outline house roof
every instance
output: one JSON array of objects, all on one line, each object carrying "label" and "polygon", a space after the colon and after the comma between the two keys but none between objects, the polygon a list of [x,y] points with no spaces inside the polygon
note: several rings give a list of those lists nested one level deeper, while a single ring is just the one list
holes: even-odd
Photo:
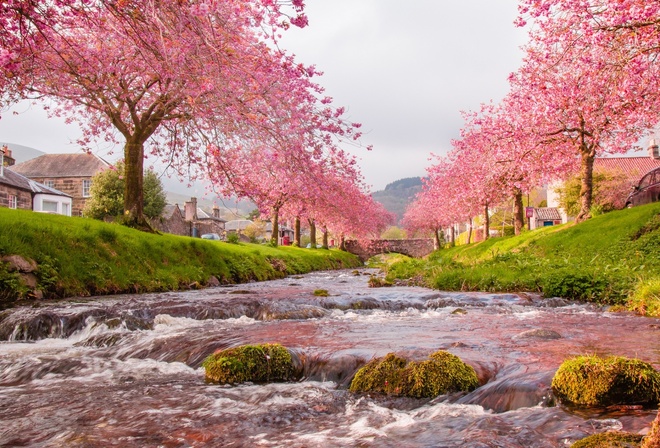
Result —
[{"label": "house roof", "polygon": [[213,216],[208,214],[207,212],[202,209],[198,207],[197,210],[197,219],[200,220],[212,220],[214,221],[226,223],[227,222],[225,219],[213,217]]},{"label": "house roof", "polygon": [[648,156],[643,157],[599,157],[594,159],[594,170],[615,170],[623,172],[628,177],[634,180],[637,180],[645,174],[653,169],[660,167],[660,159],[655,159]]},{"label": "house roof", "polygon": [[3,170],[3,174],[0,178],[0,184],[11,185],[9,186],[35,194],[47,194],[67,197],[71,197],[70,195],[32,180],[5,167]]},{"label": "house roof", "polygon": [[108,163],[94,155],[86,153],[72,153],[68,154],[46,154],[13,166],[12,170],[29,178],[42,177],[56,178],[61,177],[91,177],[99,171],[108,167]]},{"label": "house roof", "polygon": [[539,208],[535,208],[536,219],[543,220],[562,220],[562,218],[558,208],[554,207],[543,207]]},{"label": "house roof", "polygon": [[178,204],[166,204],[161,215],[163,217],[167,219],[171,218],[174,214],[178,213],[179,215],[183,216],[183,215]]}]

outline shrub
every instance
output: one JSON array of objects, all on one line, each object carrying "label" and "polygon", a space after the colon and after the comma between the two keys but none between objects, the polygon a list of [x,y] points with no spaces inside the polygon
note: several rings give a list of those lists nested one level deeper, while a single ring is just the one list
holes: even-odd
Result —
[{"label": "shrub", "polygon": [[202,365],[205,370],[205,377],[207,381],[220,384],[237,384],[245,382],[262,382],[291,381],[300,378],[300,370],[295,368],[292,357],[286,348],[278,344],[262,344],[260,345],[245,345],[216,352],[205,359]]},{"label": "shrub", "polygon": [[227,242],[233,244],[238,244],[240,240],[240,238],[238,234],[233,232],[227,234]]},{"label": "shrub", "polygon": [[473,368],[462,361],[456,356],[445,351],[437,351],[429,356],[429,359],[419,362],[411,362],[392,353],[388,354],[383,358],[376,358],[363,367],[357,372],[350,385],[350,392],[372,392],[389,395],[404,396],[416,398],[432,398],[449,392],[468,391],[475,389],[478,385],[478,378]]},{"label": "shrub", "polygon": [[660,374],[649,364],[639,360],[613,356],[605,358],[594,356],[579,356],[563,362],[552,379],[552,389],[556,397],[564,402],[587,406],[608,406],[616,404],[652,404],[660,401]]}]

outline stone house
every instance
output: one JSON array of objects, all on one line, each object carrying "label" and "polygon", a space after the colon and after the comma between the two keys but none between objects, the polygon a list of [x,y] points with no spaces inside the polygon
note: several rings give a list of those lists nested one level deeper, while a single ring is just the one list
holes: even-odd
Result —
[{"label": "stone house", "polygon": [[189,222],[186,222],[183,213],[178,205],[179,204],[170,205],[172,204],[167,204],[159,218],[152,220],[151,224],[155,229],[165,233],[169,233],[177,235],[190,236],[191,232],[191,227]]},{"label": "stone house", "polygon": [[555,207],[539,207],[535,208],[532,208],[532,216],[528,218],[529,222],[530,229],[535,229],[549,226],[558,225],[563,223],[562,215],[560,213],[559,209]]},{"label": "stone house", "polygon": [[61,214],[67,216],[71,216],[72,204],[72,200],[71,196],[14,172],[9,166],[13,165],[14,160],[11,155],[11,151],[5,147],[0,149],[0,206],[15,209],[22,209],[48,213]]},{"label": "stone house", "polygon": [[71,216],[81,216],[87,199],[90,195],[90,191],[93,175],[110,166],[106,161],[94,155],[86,153],[71,153],[69,154],[47,154],[15,165],[11,170],[46,186],[60,191],[72,197]]},{"label": "stone house", "polygon": [[225,233],[225,223],[228,222],[220,217],[220,208],[214,205],[211,216],[206,212],[197,206],[197,198],[191,197],[190,201],[185,202],[184,207],[184,218],[186,222],[190,223],[190,236],[197,237],[207,233],[216,233],[222,238]]}]

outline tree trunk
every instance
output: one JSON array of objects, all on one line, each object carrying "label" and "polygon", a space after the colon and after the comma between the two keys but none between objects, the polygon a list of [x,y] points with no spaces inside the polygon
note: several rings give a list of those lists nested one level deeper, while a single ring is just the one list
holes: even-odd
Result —
[{"label": "tree trunk", "polygon": [[450,236],[450,246],[453,247],[455,246],[455,229],[454,224],[451,225]]},{"label": "tree trunk", "polygon": [[467,239],[467,244],[470,244],[472,235],[473,228],[473,224],[472,217],[469,222],[469,229]]},{"label": "tree trunk", "polygon": [[593,167],[595,155],[595,150],[583,144],[581,151],[581,183],[580,198],[581,208],[576,218],[576,222],[581,222],[591,218],[590,210],[592,205],[593,193]]},{"label": "tree trunk", "polygon": [[339,249],[342,251],[346,251],[345,239],[345,235],[342,234],[340,237],[340,244]]},{"label": "tree trunk", "polygon": [[301,225],[300,218],[296,216],[294,224],[294,241],[293,245],[296,247],[300,247],[301,245]]},{"label": "tree trunk", "polygon": [[154,231],[144,216],[143,211],[143,177],[144,147],[142,142],[136,138],[127,141],[124,148],[124,157],[125,163],[124,178],[125,182],[124,199],[124,223],[128,226],[144,230]]},{"label": "tree trunk", "polygon": [[489,211],[488,202],[486,202],[484,208],[484,240],[485,242],[488,238],[489,240],[490,226],[490,222]]},{"label": "tree trunk", "polygon": [[272,207],[272,215],[271,219],[272,225],[272,231],[271,236],[270,243],[273,247],[277,247],[279,243],[279,207]]},{"label": "tree trunk", "polygon": [[522,190],[516,189],[514,196],[514,231],[515,235],[520,235],[524,227],[525,223],[524,221],[525,219],[523,203],[523,195]]},{"label": "tree trunk", "polygon": [[316,248],[316,227],[314,219],[308,219],[308,220],[310,227],[310,247],[314,249]]},{"label": "tree trunk", "polygon": [[327,228],[326,226],[323,226],[322,231],[322,248],[325,249],[329,249],[328,233]]},{"label": "tree trunk", "polygon": [[433,233],[434,233],[434,250],[439,250],[441,244],[440,239],[440,229],[436,228]]}]

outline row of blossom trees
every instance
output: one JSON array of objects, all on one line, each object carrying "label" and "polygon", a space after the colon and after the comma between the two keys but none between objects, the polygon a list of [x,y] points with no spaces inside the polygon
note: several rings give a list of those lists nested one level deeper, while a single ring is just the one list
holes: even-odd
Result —
[{"label": "row of blossom trees", "polygon": [[465,124],[450,153],[429,169],[425,189],[406,213],[405,221],[410,227],[430,226],[445,227],[457,222],[465,222],[482,212],[485,218],[485,237],[488,237],[488,208],[514,198],[515,232],[519,233],[523,226],[522,195],[534,188],[579,170],[581,179],[579,222],[589,218],[592,203],[594,158],[599,155],[626,152],[657,125],[660,102],[660,68],[657,59],[660,53],[660,3],[641,0],[521,0],[518,25],[532,24],[522,66],[510,76],[510,91],[499,104],[484,104],[479,111],[464,114]]},{"label": "row of blossom trees", "polygon": [[359,125],[343,119],[344,108],[335,108],[312,78],[320,73],[312,66],[304,66],[278,47],[279,35],[290,26],[306,26],[302,0],[3,0],[0,11],[0,105],[9,105],[20,99],[45,100],[51,113],[80,124],[83,134],[80,144],[85,148],[100,140],[123,144],[126,186],[124,208],[127,222],[138,227],[148,226],[143,215],[143,160],[149,155],[159,158],[189,177],[210,177],[221,191],[250,197],[275,217],[286,204],[317,199],[307,190],[326,188],[345,181],[360,185],[360,175],[333,180],[333,164],[350,165],[353,161],[336,148],[337,141],[359,139]]}]

